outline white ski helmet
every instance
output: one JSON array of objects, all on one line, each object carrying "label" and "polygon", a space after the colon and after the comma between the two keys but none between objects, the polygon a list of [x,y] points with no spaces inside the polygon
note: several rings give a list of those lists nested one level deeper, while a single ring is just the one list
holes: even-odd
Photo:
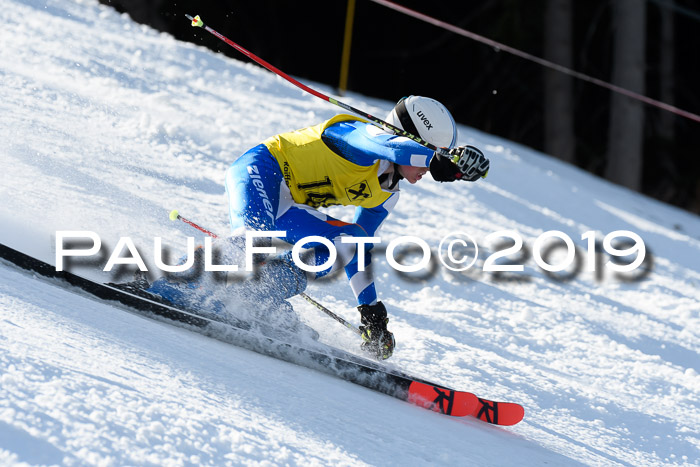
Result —
[{"label": "white ski helmet", "polygon": [[401,99],[386,118],[386,122],[417,136],[438,147],[453,148],[457,139],[457,131],[456,124],[451,114],[443,104],[431,98],[418,96],[410,96]]}]

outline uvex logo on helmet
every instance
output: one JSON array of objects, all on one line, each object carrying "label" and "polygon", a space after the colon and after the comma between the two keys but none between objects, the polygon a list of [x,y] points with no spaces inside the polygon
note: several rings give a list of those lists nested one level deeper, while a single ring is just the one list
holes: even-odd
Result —
[{"label": "uvex logo on helmet", "polygon": [[425,115],[423,111],[418,111],[416,115],[420,118],[421,122],[425,125],[427,130],[429,130],[433,128],[433,126]]}]

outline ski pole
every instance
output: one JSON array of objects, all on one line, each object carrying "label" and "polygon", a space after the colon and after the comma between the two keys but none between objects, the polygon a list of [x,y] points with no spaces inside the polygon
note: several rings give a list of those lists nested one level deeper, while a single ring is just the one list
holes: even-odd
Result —
[{"label": "ski pole", "polygon": [[361,335],[362,331],[358,328],[319,303],[311,297],[303,292],[299,294],[306,300],[320,310],[325,313],[330,317],[334,319],[348,328],[357,334]]},{"label": "ski pole", "polygon": [[436,152],[440,155],[448,156],[448,150],[445,148],[440,148],[428,142],[423,139],[374,116],[370,114],[335,99],[309,87],[288,75],[279,69],[203,23],[198,14],[194,17],[187,14],[184,15],[192,22],[192,27],[200,27],[259,64],[303,90],[317,97],[358,115],[368,120],[372,123],[381,128],[390,130],[395,134],[408,138]]},{"label": "ski pole", "polygon": [[183,217],[179,214],[177,210],[170,211],[169,217],[171,221],[179,220],[212,237],[213,238],[218,238],[218,236],[212,232],[203,228],[195,223]]},{"label": "ski pole", "polygon": [[[333,312],[302,291],[299,295],[317,308],[325,313],[330,317],[334,319],[359,335],[363,333],[355,326]],[[212,237],[213,238],[219,238],[216,234],[181,216],[177,210],[172,210],[169,215],[171,221],[179,220]]]}]

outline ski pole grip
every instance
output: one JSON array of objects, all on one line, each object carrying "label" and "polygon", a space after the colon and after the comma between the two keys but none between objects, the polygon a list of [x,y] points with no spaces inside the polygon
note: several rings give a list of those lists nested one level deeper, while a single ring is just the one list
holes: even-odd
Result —
[{"label": "ski pole grip", "polygon": [[449,160],[451,160],[448,148],[441,147],[437,147],[435,151],[439,158],[444,157],[445,157]]}]

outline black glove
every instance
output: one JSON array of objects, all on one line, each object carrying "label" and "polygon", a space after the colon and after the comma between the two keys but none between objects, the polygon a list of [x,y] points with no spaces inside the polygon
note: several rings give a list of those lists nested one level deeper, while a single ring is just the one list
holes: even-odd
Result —
[{"label": "black glove", "polygon": [[477,147],[467,145],[454,148],[448,151],[448,155],[438,155],[436,152],[432,157],[429,168],[434,180],[442,182],[451,182],[457,180],[475,181],[481,177],[485,177],[490,167],[490,162]]},{"label": "black glove", "polygon": [[393,334],[387,328],[388,321],[386,308],[381,301],[373,305],[360,305],[358,309],[361,315],[361,320],[362,326],[358,327],[362,332],[362,337],[363,341],[361,348],[374,356],[378,359],[387,359],[392,355],[395,347],[395,340]]}]

